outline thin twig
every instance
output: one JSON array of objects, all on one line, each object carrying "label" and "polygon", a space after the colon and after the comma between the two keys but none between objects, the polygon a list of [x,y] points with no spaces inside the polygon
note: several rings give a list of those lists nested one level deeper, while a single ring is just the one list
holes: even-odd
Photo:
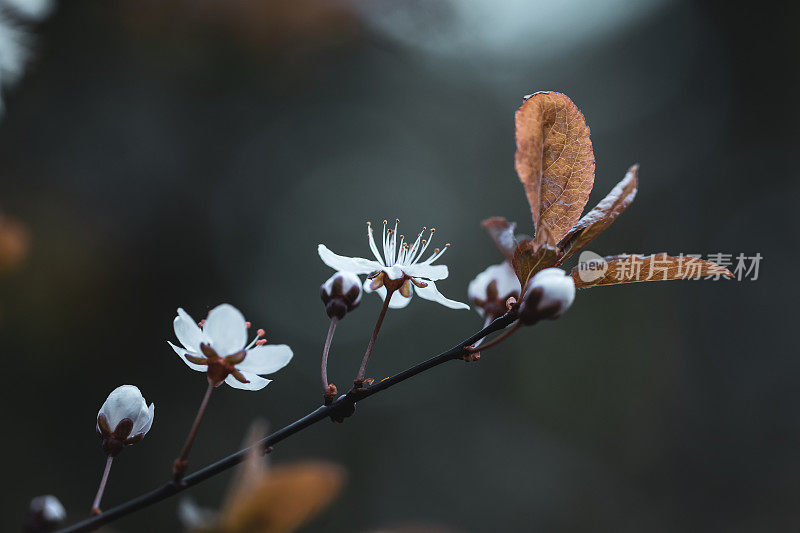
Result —
[{"label": "thin twig", "polygon": [[[492,321],[494,319],[489,316],[488,315],[485,319],[483,328],[484,327],[488,326]],[[482,343],[485,339],[485,337],[481,338],[477,342],[472,345],[472,348],[476,348],[482,344]]]},{"label": "thin twig", "polygon": [[503,329],[517,318],[514,314],[506,314],[451,349],[366,388],[353,389],[337,399],[330,405],[324,405],[263,439],[251,447],[240,450],[184,478],[180,484],[170,482],[106,511],[101,514],[60,530],[55,533],[81,533],[95,530],[101,526],[159,502],[231,468],[242,461],[253,447],[264,450],[316,423],[330,417],[346,413],[351,413],[356,401],[360,401],[425,371],[451,360],[457,359],[467,353],[466,348],[489,334]]},{"label": "thin twig", "polygon": [[515,332],[521,325],[519,321],[518,321],[504,331],[494,339],[482,345],[480,343],[482,340],[467,348],[467,352],[471,354],[484,351],[502,342]]},{"label": "thin twig", "polygon": [[103,495],[108,479],[113,460],[112,456],[108,454],[103,474],[92,507],[91,514],[94,516],[101,514],[100,505]]}]

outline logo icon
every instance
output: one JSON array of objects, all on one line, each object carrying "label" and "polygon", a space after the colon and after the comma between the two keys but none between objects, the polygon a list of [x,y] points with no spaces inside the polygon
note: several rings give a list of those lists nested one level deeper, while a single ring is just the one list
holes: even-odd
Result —
[{"label": "logo icon", "polygon": [[602,256],[590,251],[583,251],[579,257],[579,261],[577,266],[578,270],[578,275],[583,282],[588,283],[604,277],[608,269],[608,264]]}]

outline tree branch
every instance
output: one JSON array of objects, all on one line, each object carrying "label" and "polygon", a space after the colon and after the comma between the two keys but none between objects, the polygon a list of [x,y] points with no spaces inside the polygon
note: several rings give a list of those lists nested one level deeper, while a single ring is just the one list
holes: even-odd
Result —
[{"label": "tree branch", "polygon": [[326,418],[341,421],[353,414],[357,402],[369,397],[450,360],[458,359],[469,352],[466,348],[492,333],[503,329],[517,318],[514,314],[506,313],[464,341],[444,352],[368,387],[350,389],[348,393],[338,398],[328,406],[324,405],[263,439],[251,447],[240,450],[184,478],[178,483],[169,483],[105,511],[101,514],[57,531],[56,533],[75,533],[92,531],[103,525],[117,520],[127,515],[150,506],[204,481],[242,462],[252,448],[257,447],[266,451],[279,442]]}]

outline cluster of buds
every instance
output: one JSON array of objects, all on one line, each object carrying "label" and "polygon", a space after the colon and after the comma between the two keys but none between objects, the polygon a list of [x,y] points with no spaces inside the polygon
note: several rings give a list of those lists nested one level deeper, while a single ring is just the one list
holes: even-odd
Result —
[{"label": "cluster of buds", "polygon": [[532,325],[543,319],[558,319],[572,305],[575,295],[575,287],[574,280],[562,270],[557,268],[547,268],[534,275],[527,283],[524,297],[521,302],[518,309],[518,320],[525,325]]},{"label": "cluster of buds", "polygon": [[353,272],[340,271],[331,276],[320,288],[320,295],[326,310],[327,315],[331,318],[342,319],[346,314],[354,309],[360,304],[362,293],[361,281]]},{"label": "cluster of buds", "polygon": [[116,457],[125,447],[138,442],[145,436],[152,426],[154,415],[154,404],[152,403],[148,406],[139,389],[132,385],[123,385],[112,391],[98,413],[96,431],[101,439],[104,452],[111,457]]}]

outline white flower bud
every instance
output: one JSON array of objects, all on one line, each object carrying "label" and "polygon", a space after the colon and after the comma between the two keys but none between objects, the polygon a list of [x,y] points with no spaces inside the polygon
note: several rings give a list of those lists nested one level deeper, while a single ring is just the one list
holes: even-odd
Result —
[{"label": "white flower bud", "polygon": [[528,325],[533,324],[543,319],[557,319],[572,305],[575,295],[575,289],[574,280],[562,270],[557,268],[548,268],[539,272],[528,282],[523,300],[519,308],[519,318],[522,323]]},{"label": "white flower bud", "polygon": [[36,496],[31,500],[23,527],[23,533],[48,533],[54,531],[64,524],[66,520],[66,512],[62,504],[55,496],[49,495]]},{"label": "white flower bud", "polygon": [[103,442],[103,447],[107,455],[115,456],[119,454],[125,446],[139,442],[150,429],[154,418],[154,404],[152,403],[148,406],[139,389],[132,385],[123,385],[112,391],[98,413],[96,429]]},{"label": "white flower bud", "polygon": [[494,319],[506,313],[506,302],[510,297],[519,298],[520,292],[520,284],[515,272],[509,263],[504,261],[503,263],[491,266],[479,274],[470,283],[468,289],[468,297],[480,315]]},{"label": "white flower bud", "polygon": [[357,307],[361,301],[362,291],[361,281],[355,273],[344,271],[340,271],[331,276],[320,288],[321,299],[325,305],[328,316],[332,318],[342,319],[347,312],[351,311]]}]

